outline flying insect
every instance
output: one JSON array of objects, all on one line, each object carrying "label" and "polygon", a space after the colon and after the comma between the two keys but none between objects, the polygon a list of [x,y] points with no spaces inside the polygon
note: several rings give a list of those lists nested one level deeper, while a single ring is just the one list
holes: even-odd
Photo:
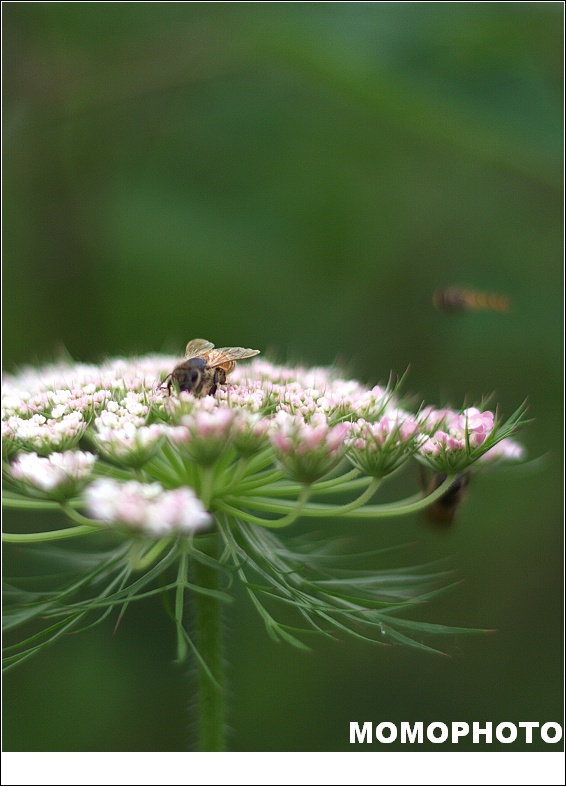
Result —
[{"label": "flying insect", "polygon": [[502,294],[482,292],[455,286],[447,288],[436,290],[433,296],[433,303],[439,311],[452,314],[479,311],[483,310],[504,313],[510,311],[510,298]]},{"label": "flying insect", "polygon": [[[465,471],[457,475],[453,483],[447,491],[434,502],[424,509],[424,515],[431,523],[447,527],[452,524],[457,513],[467,496],[467,489],[471,479],[470,472]],[[421,472],[421,482],[425,491],[425,496],[435,491],[447,479],[447,474],[439,472],[434,473],[428,483],[425,482],[425,473]]]}]

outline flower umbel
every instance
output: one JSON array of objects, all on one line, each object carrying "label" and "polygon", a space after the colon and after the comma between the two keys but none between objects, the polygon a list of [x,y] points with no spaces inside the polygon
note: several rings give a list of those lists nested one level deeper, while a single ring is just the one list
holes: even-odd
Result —
[{"label": "flower umbel", "polygon": [[301,415],[289,415],[285,410],[280,410],[273,420],[270,436],[277,458],[288,476],[299,483],[310,484],[328,474],[339,462],[345,452],[345,440],[350,431],[350,424],[345,422],[330,426],[325,415],[321,413],[312,414],[307,423]]},{"label": "flower umbel", "polygon": [[102,521],[109,525],[123,524],[127,527],[141,531],[152,537],[163,537],[177,533],[190,533],[209,528],[212,520],[193,490],[187,487],[183,487],[167,491],[158,483],[143,483],[133,480],[124,483],[108,478],[100,478],[90,485],[85,494],[87,510],[93,519]]},{"label": "flower umbel", "polygon": [[349,450],[348,457],[352,464],[370,476],[383,477],[396,470],[412,456],[416,449],[421,431],[415,418],[407,413],[398,410],[390,415],[385,415],[374,423],[370,423],[360,418],[352,427],[349,442]]},{"label": "flower umbel", "polygon": [[514,450],[514,455],[496,447],[517,429],[525,409],[521,408],[503,423],[489,410],[481,412],[478,408],[473,407],[464,410],[460,413],[447,409],[441,410],[425,409],[420,422],[424,435],[419,448],[419,457],[421,461],[437,471],[451,473],[460,473],[480,458],[489,459],[490,451],[497,449],[499,455],[508,458],[517,457],[518,450]]},{"label": "flower umbel", "polygon": [[[454,629],[409,622],[395,612],[434,595],[444,576],[421,570],[379,573],[377,569],[332,572],[323,542],[283,540],[274,532],[300,519],[336,517],[377,519],[419,512],[443,496],[460,473],[521,458],[524,449],[510,438],[522,421],[523,407],[504,423],[494,411],[471,407],[461,410],[425,408],[415,414],[401,408],[393,386],[368,388],[353,380],[341,379],[334,369],[277,366],[259,358],[236,370],[214,396],[196,397],[188,391],[170,395],[158,385],[175,363],[175,358],[149,355],[138,359],[109,361],[99,366],[78,364],[48,366],[5,378],[3,405],[5,505],[39,510],[58,508],[72,520],[71,528],[23,535],[6,534],[4,540],[23,543],[74,537],[113,537],[113,547],[82,575],[39,601],[27,602],[24,616],[15,605],[13,625],[36,618],[41,628],[8,656],[8,666],[19,662],[80,623],[85,614],[105,614],[147,594],[173,592],[180,660],[190,651],[205,660],[183,625],[183,603],[187,590],[217,602],[230,599],[221,585],[239,577],[273,637],[304,647],[297,634],[301,627],[276,621],[264,602],[275,599],[297,612],[305,629],[334,636],[350,633],[381,643],[401,642],[428,649],[419,639],[420,632],[451,633]],[[378,487],[393,473],[417,461],[446,477],[427,497],[420,493],[396,503],[373,503]],[[199,576],[211,570],[221,579],[190,583],[187,577],[191,563]],[[75,587],[92,591],[91,598],[75,599]],[[176,565],[175,580],[162,580]]]},{"label": "flower umbel", "polygon": [[76,450],[50,454],[48,457],[41,457],[34,453],[20,453],[10,467],[11,477],[18,483],[21,490],[32,495],[38,492],[48,497],[61,500],[76,495],[85,484],[92,476],[97,457],[93,454]]}]

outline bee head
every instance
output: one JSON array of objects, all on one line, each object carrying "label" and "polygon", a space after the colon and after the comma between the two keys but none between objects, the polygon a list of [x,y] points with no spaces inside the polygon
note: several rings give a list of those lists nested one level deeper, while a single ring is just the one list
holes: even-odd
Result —
[{"label": "bee head", "polygon": [[166,388],[170,396],[172,388],[174,384],[181,391],[189,392],[198,395],[202,386],[204,372],[207,367],[205,359],[198,357],[188,359],[177,365],[165,378],[158,388]]}]

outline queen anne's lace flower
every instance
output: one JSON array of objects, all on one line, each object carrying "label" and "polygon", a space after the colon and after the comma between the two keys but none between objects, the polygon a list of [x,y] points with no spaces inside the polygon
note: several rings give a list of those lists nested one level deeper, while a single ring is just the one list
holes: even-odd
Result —
[{"label": "queen anne's lace flower", "polygon": [[166,427],[156,423],[148,426],[142,425],[138,426],[130,420],[125,419],[121,422],[117,421],[114,426],[110,425],[109,418],[99,418],[95,424],[95,429],[90,436],[94,444],[103,456],[115,462],[122,462],[133,467],[140,467],[148,461],[157,451],[166,431]]},{"label": "queen anne's lace flower", "polygon": [[80,451],[66,451],[62,453],[53,453],[48,457],[41,457],[34,453],[20,453],[16,459],[11,465],[10,470],[13,478],[32,489],[57,498],[62,498],[76,494],[79,490],[92,475],[97,457],[93,454]]},{"label": "queen anne's lace flower", "polygon": [[88,487],[85,493],[87,508],[93,518],[109,524],[121,524],[154,537],[162,537],[178,532],[190,533],[208,528],[212,520],[191,488],[183,487],[166,492],[159,483],[141,483],[133,480],[124,483],[108,478],[97,480]]},{"label": "queen anne's lace flower", "polygon": [[377,477],[383,477],[396,469],[411,457],[414,452],[420,432],[418,423],[414,417],[400,410],[392,410],[389,415],[385,415],[378,421],[370,423],[361,418],[352,425],[348,441],[349,449],[348,457],[353,464],[369,475]]},{"label": "queen anne's lace flower", "polygon": [[[40,369],[28,369],[4,380],[2,424],[5,484],[4,503],[16,507],[62,509],[74,527],[3,536],[17,543],[75,537],[95,538],[98,531],[113,529],[109,548],[78,560],[85,572],[70,582],[66,577],[59,591],[39,593],[37,603],[26,589],[14,615],[19,621],[46,620],[45,629],[25,640],[15,658],[25,658],[39,649],[38,640],[52,641],[64,631],[85,627],[85,615],[103,620],[114,607],[120,616],[133,600],[156,594],[167,596],[176,628],[178,661],[194,651],[201,671],[216,682],[207,699],[222,693],[205,654],[198,651],[204,641],[219,642],[220,610],[234,576],[241,580],[272,636],[299,645],[300,627],[279,623],[264,601],[298,611],[299,624],[329,635],[348,633],[378,641],[413,643],[426,649],[420,635],[447,628],[396,618],[396,610],[433,595],[441,578],[426,572],[356,570],[349,576],[342,560],[334,574],[327,548],[305,538],[280,540],[274,532],[304,517],[370,519],[417,513],[463,487],[475,469],[521,458],[524,449],[510,438],[521,421],[521,409],[504,424],[489,410],[472,407],[462,410],[424,408],[416,415],[404,409],[392,386],[367,388],[355,380],[342,379],[334,369],[277,366],[259,358],[237,367],[215,395],[198,398],[186,391],[169,394],[160,384],[179,359],[155,355],[136,359],[112,359],[99,366],[57,364]],[[385,479],[415,459],[434,473],[428,488],[398,502],[376,503],[373,499]],[[215,636],[196,635],[196,645],[184,627],[184,598],[190,591],[196,622],[204,630],[210,621]]]},{"label": "queen anne's lace flower", "polygon": [[72,412],[64,415],[59,411],[60,407],[54,406],[56,416],[51,412],[49,418],[42,414],[33,414],[27,418],[14,415],[2,423],[2,431],[3,443],[9,453],[19,449],[33,451],[45,456],[54,451],[63,451],[75,446],[86,431],[87,425],[80,412]]},{"label": "queen anne's lace flower", "polygon": [[[144,506],[135,522],[142,529],[158,532],[158,524],[147,525],[147,514],[154,520],[157,511],[171,521],[172,490],[191,488],[209,510],[238,510],[250,520],[269,524],[269,518],[250,513],[254,506],[260,514],[263,478],[276,483],[282,472],[295,483],[311,485],[334,472],[336,484],[352,464],[358,472],[376,478],[384,477],[415,456],[435,470],[447,474],[461,472],[485,454],[484,465],[491,459],[518,458],[522,449],[514,443],[497,448],[497,444],[515,429],[500,426],[491,411],[472,407],[460,411],[427,407],[414,415],[400,407],[393,386],[367,388],[354,380],[341,379],[334,369],[277,366],[259,358],[235,368],[228,384],[219,386],[216,395],[197,398],[186,392],[169,396],[158,384],[174,366],[177,359],[155,355],[132,360],[114,359],[99,366],[58,364],[5,377],[3,393],[3,444],[5,456],[21,453],[8,472],[8,479],[36,492],[52,493],[79,494],[87,455],[76,449],[84,441],[99,455],[98,469],[89,458],[88,472],[102,476],[100,484],[91,484],[88,497],[91,508],[97,493],[125,495],[128,510]],[[109,486],[104,477],[144,483],[145,492],[134,486]],[[285,500],[281,522],[295,520]],[[152,488],[151,505],[143,496]],[[121,512],[118,521],[127,524],[127,515]],[[65,484],[62,479],[62,461],[66,468]],[[169,500],[160,509],[158,499]],[[278,507],[269,502],[266,512]]]},{"label": "queen anne's lace flower", "polygon": [[307,423],[301,414],[291,415],[281,409],[275,416],[270,434],[270,438],[278,459],[288,475],[299,482],[311,483],[327,474],[340,461],[345,451],[345,440],[350,430],[350,423],[341,423],[331,427],[323,413],[312,414]]}]

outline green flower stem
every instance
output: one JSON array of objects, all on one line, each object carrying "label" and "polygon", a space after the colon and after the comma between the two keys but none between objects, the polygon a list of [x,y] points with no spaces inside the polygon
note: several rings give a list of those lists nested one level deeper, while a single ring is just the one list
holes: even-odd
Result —
[{"label": "green flower stem", "polygon": [[[369,498],[374,492],[373,483],[355,502],[342,506],[323,504],[311,503],[303,507],[301,515],[305,517],[319,517],[348,515],[353,518],[374,518],[404,515],[420,511],[444,494],[454,482],[456,475],[451,475],[433,492],[425,497],[412,497],[402,502],[378,505],[366,505],[359,501],[363,498]],[[293,508],[281,503],[281,500],[250,497],[246,500],[256,509],[274,513],[291,513]],[[251,523],[258,524],[268,527],[278,527],[278,522],[258,517],[240,510],[227,503],[222,502],[221,507],[226,512]]]},{"label": "green flower stem", "polygon": [[187,644],[183,624],[185,591],[187,580],[188,558],[185,550],[182,550],[181,556],[179,562],[176,586],[175,603],[175,619],[177,630],[177,660],[179,663],[184,661],[187,656]]},{"label": "green flower stem", "polygon": [[249,459],[249,463],[247,465],[247,474],[257,473],[273,463],[274,457],[273,449],[270,447],[264,449]]},{"label": "green flower stem", "polygon": [[231,480],[229,485],[230,489],[237,488],[244,477],[247,473],[250,460],[249,458],[240,458],[240,460],[235,462],[234,468]]},{"label": "green flower stem", "polygon": [[94,519],[90,519],[84,516],[70,507],[65,503],[61,503],[60,507],[66,514],[70,518],[79,524],[97,528],[99,532],[103,528],[100,522]]},{"label": "green flower stem", "polygon": [[237,488],[239,493],[241,488],[246,488],[251,487],[252,489],[270,482],[281,479],[283,475],[279,470],[275,470],[269,465],[273,464],[274,458],[272,450],[269,448],[261,451],[255,455],[250,457],[241,457],[237,460],[235,469],[227,488],[231,491]]},{"label": "green flower stem", "polygon": [[[235,515],[249,522],[272,528],[279,528],[289,525],[302,515],[308,516],[317,515],[342,515],[349,514],[364,505],[375,494],[382,480],[374,477],[369,486],[357,499],[343,506],[330,505],[326,506],[306,504],[310,491],[310,487],[305,487],[304,491],[299,498],[296,505],[290,508],[270,500],[262,501],[258,504],[255,499],[250,498],[256,508],[272,512],[288,513],[288,515],[276,520],[263,519],[238,510],[227,503],[220,503],[220,508],[230,514]],[[322,507],[326,508],[324,514],[311,513],[312,511]]]},{"label": "green flower stem", "polygon": [[10,533],[2,533],[2,540],[5,542],[13,542],[17,543],[34,542],[39,542],[63,539],[96,532],[100,532],[101,528],[98,522],[90,519],[82,515],[76,511],[66,502],[64,503],[55,503],[56,508],[64,511],[68,517],[80,525],[71,528],[55,530],[39,533],[14,534]]},{"label": "green flower stem", "polygon": [[157,560],[160,555],[170,544],[167,538],[162,538],[155,543],[144,553],[142,552],[142,548],[134,550],[130,556],[130,563],[133,569],[134,570],[140,572],[148,568]]},{"label": "green flower stem", "polygon": [[[60,503],[53,500],[44,500],[29,498],[21,496],[13,496],[8,493],[4,493],[2,499],[2,504],[4,507],[25,509],[32,510],[60,510]],[[69,507],[79,507],[84,504],[82,500],[78,499],[73,499],[66,502]]]},{"label": "green flower stem", "polygon": [[126,481],[131,480],[134,476],[134,472],[129,469],[125,469],[115,464],[109,463],[99,459],[96,465],[96,474],[101,476],[108,477],[115,479],[120,479]]},{"label": "green flower stem", "polygon": [[207,510],[210,506],[210,502],[213,495],[214,481],[215,480],[214,467],[207,466],[200,469],[200,493],[199,495],[203,505]]},{"label": "green flower stem", "polygon": [[[311,495],[326,493],[341,493],[365,488],[370,484],[371,478],[367,476],[360,478],[355,477],[360,474],[360,470],[355,469],[343,476],[326,481],[313,483],[311,487]],[[268,496],[278,495],[287,496],[294,496],[299,493],[301,488],[300,484],[283,484],[279,485],[274,483],[266,487],[251,490],[251,495]],[[239,488],[237,493],[246,493],[246,491]]]},{"label": "green flower stem", "polygon": [[[332,489],[338,481],[341,483],[350,482],[360,474],[360,469],[354,468],[336,477],[336,476],[329,479],[318,481],[313,484],[314,488],[319,490],[326,489]],[[367,477],[365,477],[359,480],[367,480]]]},{"label": "green flower stem", "polygon": [[[302,486],[296,483],[276,485],[277,482],[286,478],[281,471],[269,471],[256,476],[239,484],[237,488],[238,495],[249,494],[256,494],[269,496],[273,494],[281,494],[285,496],[294,496],[301,492]],[[367,476],[354,480],[361,472],[356,468],[340,476],[322,481],[317,481],[311,485],[311,493],[334,492],[348,491],[365,487],[371,480]],[[232,483],[228,488],[222,490],[222,495],[226,496],[237,490]]]},{"label": "green flower stem", "polygon": [[2,533],[2,541],[16,543],[28,543],[58,540],[89,534],[100,531],[99,527],[85,526],[76,526],[69,528],[49,531],[36,533],[16,534],[10,533]]},{"label": "green flower stem", "polygon": [[[198,731],[199,736],[198,747],[200,751],[213,752],[225,750],[225,673],[223,655],[222,616],[221,599],[210,594],[193,593],[195,608],[196,647],[200,657],[196,662],[197,672]],[[221,572],[207,562],[194,559],[193,564],[194,583],[201,587],[219,592],[221,588]],[[220,544],[220,535],[218,532],[206,538],[202,550],[213,560],[218,559]]]},{"label": "green flower stem", "polygon": [[310,485],[307,485],[302,488],[296,503],[289,514],[276,522],[272,526],[283,527],[289,525],[299,518],[310,496]]},{"label": "green flower stem", "polygon": [[[248,492],[252,492],[261,487],[271,484],[284,478],[284,474],[279,470],[274,470],[270,469],[267,471],[263,471],[250,476],[247,480],[243,480],[236,486],[232,481],[226,490],[226,493],[232,493],[237,490],[238,494]],[[246,477],[250,474],[247,472]]]},{"label": "green flower stem", "polygon": [[160,463],[165,465],[169,470],[172,468],[182,482],[184,482],[187,474],[185,465],[182,459],[171,444],[169,442],[165,441],[162,446],[162,451],[166,460],[164,463],[158,454],[153,460],[157,459]]}]

